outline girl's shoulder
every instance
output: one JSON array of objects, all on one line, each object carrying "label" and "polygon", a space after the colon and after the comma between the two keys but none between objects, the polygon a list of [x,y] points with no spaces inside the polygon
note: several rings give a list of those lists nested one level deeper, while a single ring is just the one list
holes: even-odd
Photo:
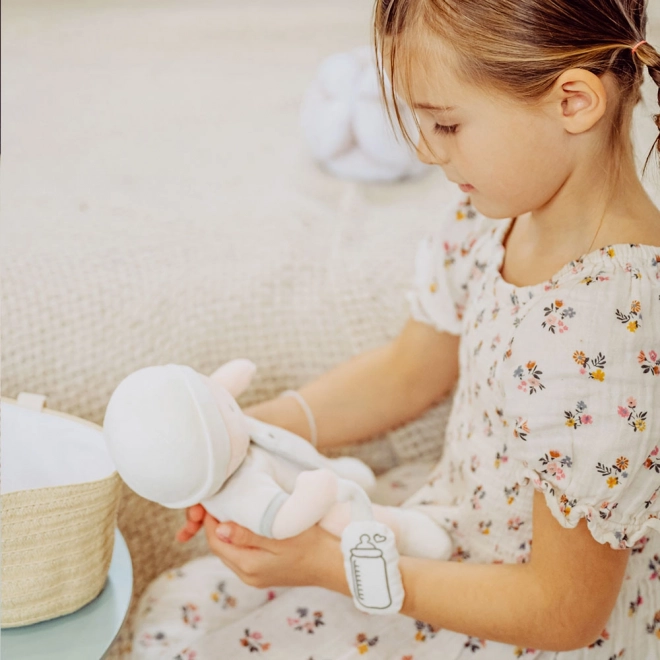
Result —
[{"label": "girl's shoulder", "polygon": [[646,279],[653,283],[660,284],[660,246],[641,244],[626,243],[609,245],[600,248],[571,262],[564,268],[568,281],[572,282],[576,280],[576,275],[581,275],[584,280],[584,284],[588,285],[597,280],[604,281],[612,280],[616,283],[624,283],[631,281]]},{"label": "girl's shoulder", "polygon": [[637,244],[617,244],[603,247],[566,264],[552,279],[543,285],[543,299],[548,300],[557,296],[575,301],[594,314],[611,307],[629,306],[631,310],[638,309],[643,302],[647,313],[660,319],[660,246]]}]

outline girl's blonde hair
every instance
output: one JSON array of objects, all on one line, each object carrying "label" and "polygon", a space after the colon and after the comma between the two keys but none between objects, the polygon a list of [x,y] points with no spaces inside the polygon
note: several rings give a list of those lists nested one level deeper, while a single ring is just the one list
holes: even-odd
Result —
[{"label": "girl's blonde hair", "polygon": [[[651,76],[660,89],[660,54],[648,43],[641,44],[633,54],[633,47],[645,39],[647,24],[646,0],[376,0],[374,16],[374,41],[381,88],[392,122],[391,107],[407,141],[414,145],[405,124],[397,96],[409,101],[413,45],[418,48],[426,35],[438,36],[449,44],[454,54],[457,73],[466,80],[499,90],[530,104],[540,101],[551,89],[558,77],[569,68],[583,68],[599,76],[609,72],[616,78],[620,93],[610,132],[610,146],[614,157],[618,160],[634,107],[641,99],[644,66],[648,67]],[[384,73],[385,63],[390,74],[391,94],[387,94]],[[660,134],[647,157],[644,171],[655,148],[660,153]],[[396,82],[401,77],[405,89],[397,89]],[[403,61],[403,76],[395,76],[394,72],[399,70]],[[660,132],[660,114],[653,117]],[[388,51],[388,63],[382,60]]]}]

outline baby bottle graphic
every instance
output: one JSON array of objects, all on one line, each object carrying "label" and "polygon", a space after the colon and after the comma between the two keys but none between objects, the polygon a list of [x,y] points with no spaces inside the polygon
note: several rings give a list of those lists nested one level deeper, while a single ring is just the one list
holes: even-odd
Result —
[{"label": "baby bottle graphic", "polygon": [[[354,588],[354,594],[358,601],[366,607],[376,609],[384,609],[390,606],[392,602],[388,581],[385,558],[382,551],[371,542],[371,537],[367,534],[361,534],[359,544],[350,549],[350,558]],[[385,537],[375,534],[374,541],[385,541]]]}]

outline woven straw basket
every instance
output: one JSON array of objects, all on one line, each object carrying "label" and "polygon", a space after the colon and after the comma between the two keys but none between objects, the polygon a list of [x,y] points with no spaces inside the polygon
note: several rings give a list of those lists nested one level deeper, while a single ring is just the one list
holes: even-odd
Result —
[{"label": "woven straw basket", "polygon": [[22,392],[16,400],[1,397],[2,435],[2,628],[27,625],[71,613],[93,600],[104,587],[112,556],[121,482],[106,451],[100,426],[73,416],[44,409],[46,397]]}]

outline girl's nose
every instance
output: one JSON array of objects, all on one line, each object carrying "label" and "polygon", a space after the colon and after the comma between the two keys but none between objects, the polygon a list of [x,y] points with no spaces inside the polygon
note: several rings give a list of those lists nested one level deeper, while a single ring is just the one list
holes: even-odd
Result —
[{"label": "girl's nose", "polygon": [[447,164],[448,160],[443,152],[439,151],[436,147],[433,152],[431,151],[423,137],[420,138],[416,148],[418,159],[424,163],[430,165],[443,165]]}]

